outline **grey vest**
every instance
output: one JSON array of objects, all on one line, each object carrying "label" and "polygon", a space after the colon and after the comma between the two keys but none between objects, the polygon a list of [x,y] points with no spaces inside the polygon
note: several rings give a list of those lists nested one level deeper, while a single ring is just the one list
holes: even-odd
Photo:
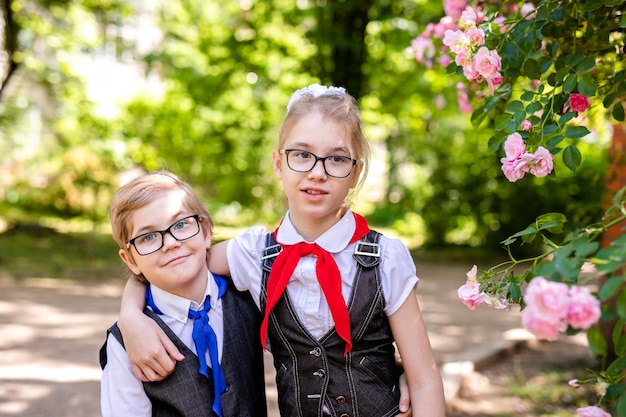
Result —
[{"label": "grey vest", "polygon": [[[334,328],[318,340],[308,332],[298,318],[287,293],[285,291],[269,315],[268,335],[277,373],[276,379],[280,412],[282,416],[320,417],[326,415],[334,416],[367,417],[393,416],[399,413],[399,402],[400,394],[398,384],[399,374],[395,365],[393,338],[387,317],[383,310],[385,304],[379,272],[380,254],[379,233],[373,231],[357,243],[354,258],[358,265],[348,305],[353,349],[344,357],[345,343],[337,334]],[[270,232],[267,238],[263,264],[263,282],[261,294],[261,304],[264,310],[267,296],[266,285],[273,261],[281,249]]]},{"label": "grey vest", "polygon": [[[259,339],[261,315],[249,292],[238,292],[229,281],[229,287],[222,298],[224,319],[224,339],[222,360],[221,364],[227,386],[221,397],[224,417],[267,417],[264,377],[263,354]],[[185,357],[183,361],[177,363],[174,372],[162,381],[143,383],[145,391],[152,403],[153,409],[152,415],[156,417],[214,417],[211,407],[213,399],[213,385],[210,371],[208,379],[198,372],[198,358],[171,330],[155,313],[146,308],[143,312],[156,321]],[[123,346],[123,338],[116,323],[109,330]],[[100,362],[103,369],[106,364],[106,341],[100,352]]]}]

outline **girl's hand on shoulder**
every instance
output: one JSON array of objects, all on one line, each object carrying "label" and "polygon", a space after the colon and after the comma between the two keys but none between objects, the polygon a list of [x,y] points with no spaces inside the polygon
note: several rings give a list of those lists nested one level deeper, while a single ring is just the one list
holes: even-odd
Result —
[{"label": "girl's hand on shoulder", "polygon": [[401,413],[396,415],[403,417],[412,417],[412,412],[411,405],[409,388],[405,373],[400,375],[399,385],[401,397],[400,395],[400,401],[399,405]]},{"label": "girl's hand on shoulder", "polygon": [[178,360],[183,360],[184,356],[181,354],[173,343],[165,334],[155,321],[141,313],[141,315],[133,316],[132,321],[132,328],[123,325],[122,321],[118,322],[124,340],[124,344],[134,375],[143,382],[160,381],[172,373]]}]

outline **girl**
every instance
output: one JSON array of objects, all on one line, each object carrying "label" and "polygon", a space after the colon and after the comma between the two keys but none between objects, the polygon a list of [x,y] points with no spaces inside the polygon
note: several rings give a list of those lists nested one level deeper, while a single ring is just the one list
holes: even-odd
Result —
[{"label": "girl", "polygon": [[278,398],[281,416],[393,416],[399,412],[398,374],[394,365],[394,340],[399,351],[408,382],[413,415],[433,417],[446,415],[442,383],[414,292],[418,281],[412,259],[407,249],[399,240],[387,238],[369,229],[364,218],[351,211],[346,204],[347,197],[365,178],[369,157],[369,147],[362,131],[359,109],[355,99],[340,88],[314,85],[295,91],[290,100],[280,132],[278,149],[273,152],[274,173],[283,185],[289,209],[277,230],[270,234],[260,227],[252,227],[235,239],[214,246],[209,261],[210,270],[218,274],[230,274],[237,289],[250,291],[264,315],[261,331],[262,344],[268,337],[277,373]]}]

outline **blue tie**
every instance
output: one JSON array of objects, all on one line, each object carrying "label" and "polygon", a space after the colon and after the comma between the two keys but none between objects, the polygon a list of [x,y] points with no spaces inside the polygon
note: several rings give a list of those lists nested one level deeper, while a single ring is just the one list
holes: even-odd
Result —
[{"label": "blue tie", "polygon": [[[205,352],[208,350],[211,363],[211,369],[214,388],[214,398],[212,406],[213,411],[219,416],[222,417],[221,395],[225,390],[226,386],[224,376],[219,363],[218,350],[216,335],[209,323],[208,311],[211,307],[209,296],[205,300],[203,309],[197,311],[189,310],[188,317],[194,320],[192,335],[196,348],[197,354],[199,361],[199,373],[208,378],[206,358]],[[226,279],[220,276],[214,276],[216,282],[218,286],[218,299],[220,299],[226,291],[227,283]],[[152,308],[158,314],[162,314],[153,301],[150,285],[148,284],[146,294],[146,304]]]}]

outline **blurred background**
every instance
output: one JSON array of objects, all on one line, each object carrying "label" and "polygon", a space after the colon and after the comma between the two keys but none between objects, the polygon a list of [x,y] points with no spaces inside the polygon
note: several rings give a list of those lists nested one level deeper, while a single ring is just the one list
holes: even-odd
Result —
[{"label": "blurred background", "polygon": [[[215,239],[224,239],[253,224],[275,227],[286,209],[280,188],[271,169],[271,156],[290,93],[313,82],[344,87],[359,100],[366,132],[374,148],[372,170],[353,206],[377,229],[403,239],[419,262],[418,273],[436,278],[421,285],[428,326],[437,329],[430,336],[437,355],[483,342],[504,329],[485,324],[457,301],[455,289],[465,281],[465,271],[481,260],[506,256],[499,243],[546,212],[565,212],[572,230],[602,217],[610,129],[603,125],[590,126],[592,133],[577,143],[585,159],[574,174],[555,157],[555,173],[545,178],[527,176],[513,185],[502,175],[499,161],[503,152],[488,152],[489,128],[472,128],[469,115],[459,112],[455,74],[417,64],[408,48],[413,37],[443,16],[443,2],[426,0],[269,0],[6,0],[1,3],[0,104],[0,416],[98,416],[99,369],[95,360],[107,327],[116,319],[124,273],[108,224],[108,207],[114,190],[135,175],[152,170],[169,169],[191,184],[205,202],[216,223]],[[499,315],[504,328],[516,327],[518,317]],[[540,246],[527,245],[514,249],[527,254],[542,250]]]},{"label": "blurred background", "polygon": [[[271,152],[276,146],[278,128],[291,92],[313,82],[343,86],[360,101],[366,131],[374,146],[373,169],[354,206],[375,226],[396,232],[412,249],[499,249],[501,240],[526,227],[539,214],[554,211],[566,213],[572,226],[600,216],[606,155],[609,140],[597,129],[580,147],[585,159],[575,175],[557,164],[550,179],[527,177],[513,186],[500,173],[499,154],[487,152],[490,131],[471,128],[468,115],[461,114],[456,103],[456,75],[418,65],[407,49],[412,38],[429,23],[443,16],[443,3],[424,0],[327,1],[115,0],[15,0],[2,2],[4,49],[0,59],[0,228],[5,233],[85,233],[86,245],[79,245],[88,257],[99,233],[108,231],[107,209],[112,194],[121,183],[140,172],[168,168],[192,184],[204,199],[217,224],[217,239],[221,228],[238,228],[260,223],[273,227],[284,212],[284,202],[270,168]],[[17,259],[0,255],[0,266]]]}]

